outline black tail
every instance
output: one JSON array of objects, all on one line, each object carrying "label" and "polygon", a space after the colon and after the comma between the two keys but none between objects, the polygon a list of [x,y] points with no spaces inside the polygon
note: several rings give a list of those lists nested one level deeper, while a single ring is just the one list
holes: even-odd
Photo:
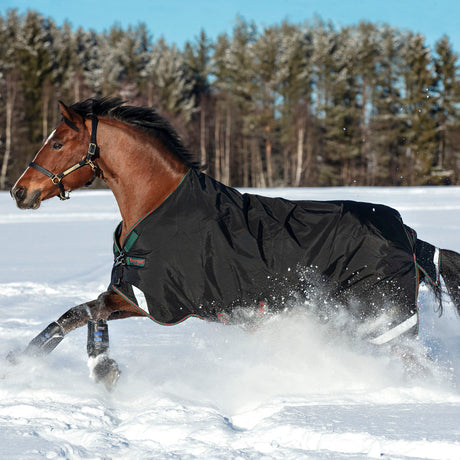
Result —
[{"label": "black tail", "polygon": [[441,250],[440,267],[440,272],[447,288],[448,292],[460,316],[460,254],[450,250],[444,249]]}]

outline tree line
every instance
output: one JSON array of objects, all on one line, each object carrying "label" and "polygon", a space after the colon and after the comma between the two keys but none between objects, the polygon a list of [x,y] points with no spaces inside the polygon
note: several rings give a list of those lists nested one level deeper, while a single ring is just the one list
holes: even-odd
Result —
[{"label": "tree line", "polygon": [[69,103],[95,96],[119,95],[131,104],[153,106],[173,123],[187,145],[205,165],[210,174],[228,184],[247,187],[286,186],[402,185],[460,183],[460,81],[458,57],[447,36],[441,37],[431,50],[422,34],[368,22],[339,28],[318,18],[301,24],[286,22],[259,29],[254,24],[238,17],[231,34],[222,34],[212,41],[203,31],[181,49],[161,38],[154,40],[145,23],[125,28],[115,25],[105,32],[72,28],[67,22],[60,26],[32,9],[23,15],[13,8],[0,17],[0,189],[8,188],[59,120],[58,99]]}]

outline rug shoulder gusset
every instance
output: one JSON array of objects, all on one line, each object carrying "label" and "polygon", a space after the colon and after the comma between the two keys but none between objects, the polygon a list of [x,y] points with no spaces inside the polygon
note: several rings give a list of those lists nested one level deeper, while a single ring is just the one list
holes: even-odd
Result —
[{"label": "rug shoulder gusset", "polygon": [[[159,308],[153,307],[148,302],[144,304],[141,300],[140,294],[144,296],[146,295],[137,288],[135,295],[133,286],[128,283],[124,283],[116,285],[110,284],[108,289],[116,293],[126,300],[130,304],[136,308],[142,314],[158,324],[166,326],[173,326],[179,324],[192,317],[209,321],[210,319],[193,313],[181,314],[173,316],[168,313],[163,317]],[[212,320],[218,321],[218,316]]]}]

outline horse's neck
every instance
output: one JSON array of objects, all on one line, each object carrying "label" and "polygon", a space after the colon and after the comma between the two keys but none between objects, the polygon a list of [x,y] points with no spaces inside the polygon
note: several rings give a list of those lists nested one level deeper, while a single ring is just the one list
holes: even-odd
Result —
[{"label": "horse's neck", "polygon": [[119,208],[123,223],[120,238],[120,242],[122,243],[128,231],[144,216],[158,207],[177,187],[183,178],[185,171],[170,173],[167,176],[160,171],[150,176],[142,175],[129,177],[124,181],[119,175],[115,181],[106,180],[116,199]]},{"label": "horse's neck", "polygon": [[188,168],[169,154],[160,146],[137,136],[123,135],[117,137],[108,135],[100,144],[101,157],[100,166],[103,172],[105,181],[114,194],[123,220],[120,242],[122,243],[127,232],[145,215],[158,207],[177,187],[187,172]]},{"label": "horse's neck", "polygon": [[158,207],[177,186],[182,178],[181,175],[168,189],[156,190],[151,187],[145,186],[140,183],[135,185],[136,190],[131,193],[132,188],[127,189],[122,186],[108,184],[113,192],[119,208],[122,219],[122,229],[119,242],[123,242],[128,231],[144,216]]}]

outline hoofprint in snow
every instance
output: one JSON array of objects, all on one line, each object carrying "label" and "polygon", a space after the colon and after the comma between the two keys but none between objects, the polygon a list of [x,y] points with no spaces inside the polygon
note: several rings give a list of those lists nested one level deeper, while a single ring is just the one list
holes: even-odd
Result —
[{"label": "hoofprint in snow", "polygon": [[[110,323],[111,354],[123,369],[116,391],[108,393],[88,377],[85,327],[70,334],[46,360],[27,360],[11,368],[3,358],[11,349],[23,349],[36,334],[71,306],[96,297],[108,284],[112,260],[112,232],[120,217],[110,191],[75,192],[70,201],[49,200],[37,211],[18,211],[7,193],[0,193],[0,225],[3,247],[0,269],[0,430],[0,459],[73,458],[312,458],[317,459],[404,458],[460,459],[460,320],[450,304],[444,303],[444,313],[439,319],[432,296],[424,289],[421,296],[420,340],[414,346],[417,352],[428,350],[435,361],[426,363],[432,375],[410,377],[397,359],[336,334],[301,311],[271,319],[257,331],[249,333],[239,328],[192,319],[173,327],[160,326],[147,319],[135,318]],[[398,208],[407,224],[416,229],[420,238],[441,247],[460,251],[460,187],[441,188],[353,188],[261,190],[257,193],[294,199],[347,199],[378,202]]]}]

